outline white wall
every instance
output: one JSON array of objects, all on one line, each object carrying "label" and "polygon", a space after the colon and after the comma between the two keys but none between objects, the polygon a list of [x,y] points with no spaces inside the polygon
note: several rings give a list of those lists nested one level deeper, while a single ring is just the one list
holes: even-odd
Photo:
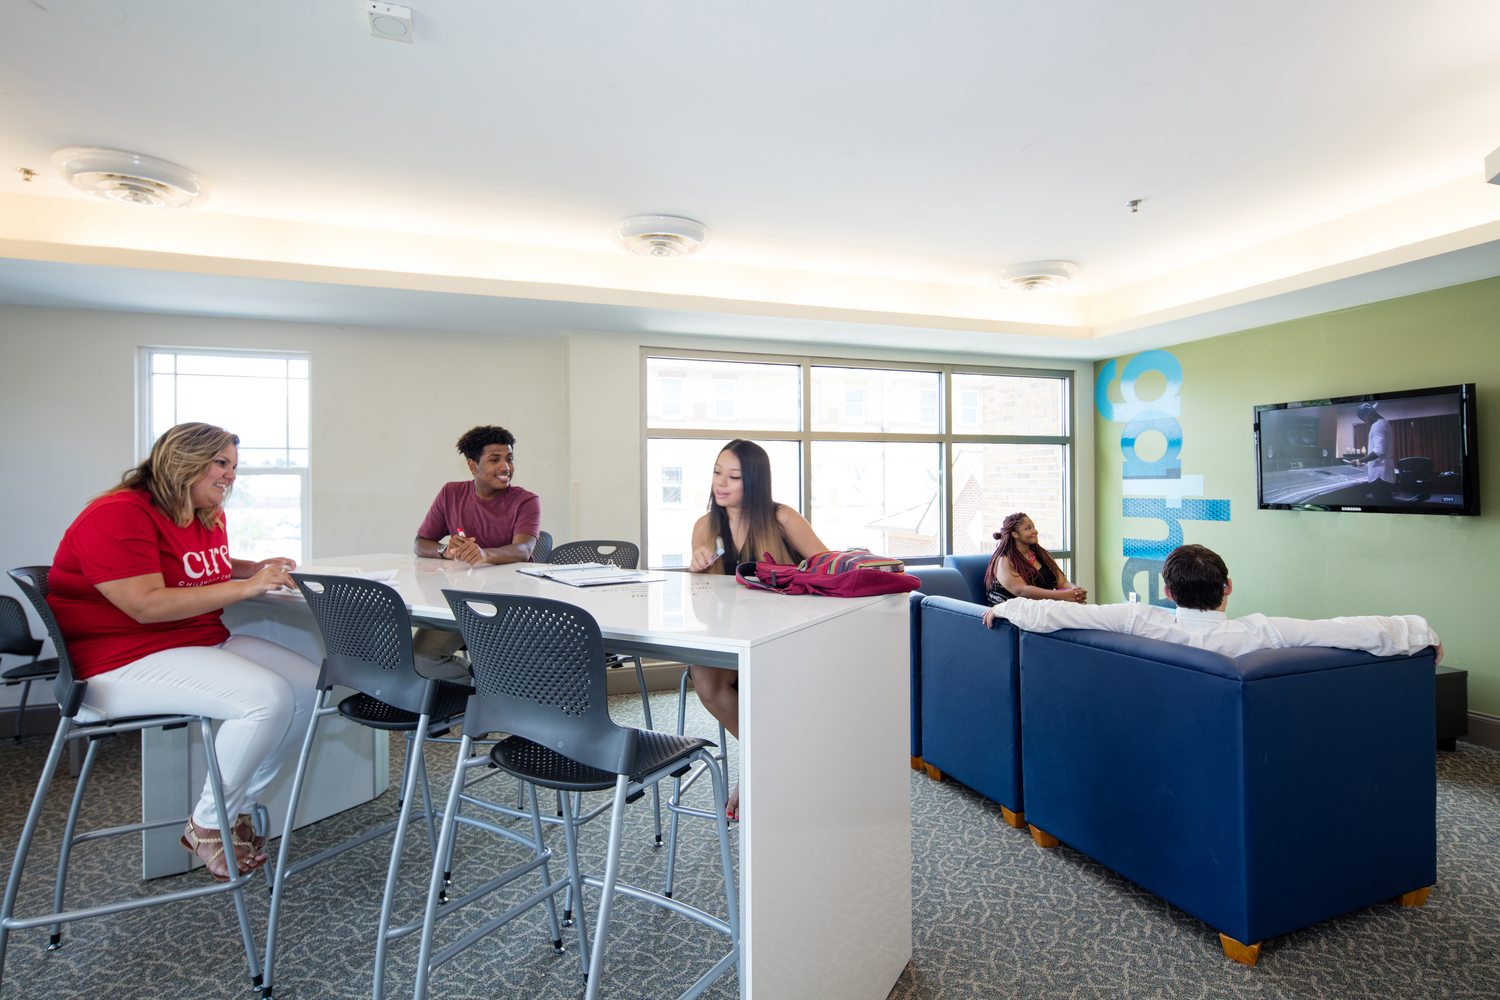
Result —
[{"label": "white wall", "polygon": [[[61,534],[91,496],[113,484],[135,461],[136,359],[139,345],[307,351],[311,354],[312,550],[314,558],[378,551],[409,552],[412,535],[441,483],[468,475],[452,444],[471,425],[497,422],[517,434],[517,483],[542,496],[543,526],[559,542],[582,537],[641,540],[642,401],[641,346],[786,354],[792,344],[557,330],[550,336],[487,335],[114,312],[0,306],[0,568],[51,561]],[[1094,513],[1091,409],[1092,363],[795,345],[818,356],[1075,369],[1078,582],[1092,590]],[[0,689],[0,705],[13,702],[17,689]]]}]

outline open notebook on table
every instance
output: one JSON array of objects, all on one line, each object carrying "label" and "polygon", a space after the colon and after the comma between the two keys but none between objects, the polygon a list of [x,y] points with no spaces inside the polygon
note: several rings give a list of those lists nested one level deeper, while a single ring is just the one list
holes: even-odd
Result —
[{"label": "open notebook on table", "polygon": [[518,573],[544,578],[577,587],[650,582],[659,582],[666,578],[660,574],[647,571],[626,569],[613,565],[593,563],[562,566],[555,566],[544,564],[533,564],[520,567]]}]

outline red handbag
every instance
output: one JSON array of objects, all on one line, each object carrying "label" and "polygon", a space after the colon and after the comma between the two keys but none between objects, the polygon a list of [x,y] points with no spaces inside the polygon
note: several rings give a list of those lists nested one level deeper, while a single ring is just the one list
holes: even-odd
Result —
[{"label": "red handbag", "polygon": [[736,578],[747,587],[785,594],[845,597],[858,597],[910,592],[920,587],[920,580],[903,572],[854,566],[842,571],[810,571],[791,564],[778,564],[765,552],[763,561],[756,563],[741,563],[736,568]]}]

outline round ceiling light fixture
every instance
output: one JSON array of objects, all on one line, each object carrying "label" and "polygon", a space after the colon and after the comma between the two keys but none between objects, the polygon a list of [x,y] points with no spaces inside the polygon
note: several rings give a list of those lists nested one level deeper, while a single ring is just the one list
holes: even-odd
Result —
[{"label": "round ceiling light fixture", "polygon": [[1017,264],[1006,267],[1000,272],[999,281],[1002,288],[1021,291],[1036,291],[1054,288],[1066,283],[1077,274],[1078,267],[1074,262],[1052,260]]},{"label": "round ceiling light fixture", "polygon": [[659,258],[680,257],[694,253],[703,246],[709,235],[708,227],[693,220],[679,217],[659,215],[644,215],[625,219],[618,224],[616,239],[620,246],[634,254]]},{"label": "round ceiling light fixture", "polygon": [[52,158],[53,164],[62,176],[74,186],[90,194],[131,206],[161,210],[177,210],[201,203],[207,196],[205,187],[195,174],[175,164],[152,157],[124,151],[87,147],[69,147],[57,151]]}]

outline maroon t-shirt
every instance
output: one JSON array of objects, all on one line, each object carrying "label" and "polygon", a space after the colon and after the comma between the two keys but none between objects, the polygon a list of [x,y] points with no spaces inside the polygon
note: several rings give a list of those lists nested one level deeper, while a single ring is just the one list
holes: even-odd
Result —
[{"label": "maroon t-shirt", "polygon": [[419,537],[435,540],[461,532],[485,549],[511,545],[516,534],[540,536],[540,504],[537,495],[513,485],[484,502],[477,497],[473,481],[449,482],[443,486],[417,532]]},{"label": "maroon t-shirt", "polygon": [[98,498],[89,504],[65,532],[50,569],[48,602],[66,641],[76,674],[81,679],[120,667],[156,651],[187,646],[217,646],[229,638],[220,609],[182,620],[153,623],[139,623],[106,599],[94,584],[159,573],[168,587],[195,587],[228,581],[232,575],[225,527],[206,528],[195,518],[181,528],[154,505],[145,490],[124,490]]}]

